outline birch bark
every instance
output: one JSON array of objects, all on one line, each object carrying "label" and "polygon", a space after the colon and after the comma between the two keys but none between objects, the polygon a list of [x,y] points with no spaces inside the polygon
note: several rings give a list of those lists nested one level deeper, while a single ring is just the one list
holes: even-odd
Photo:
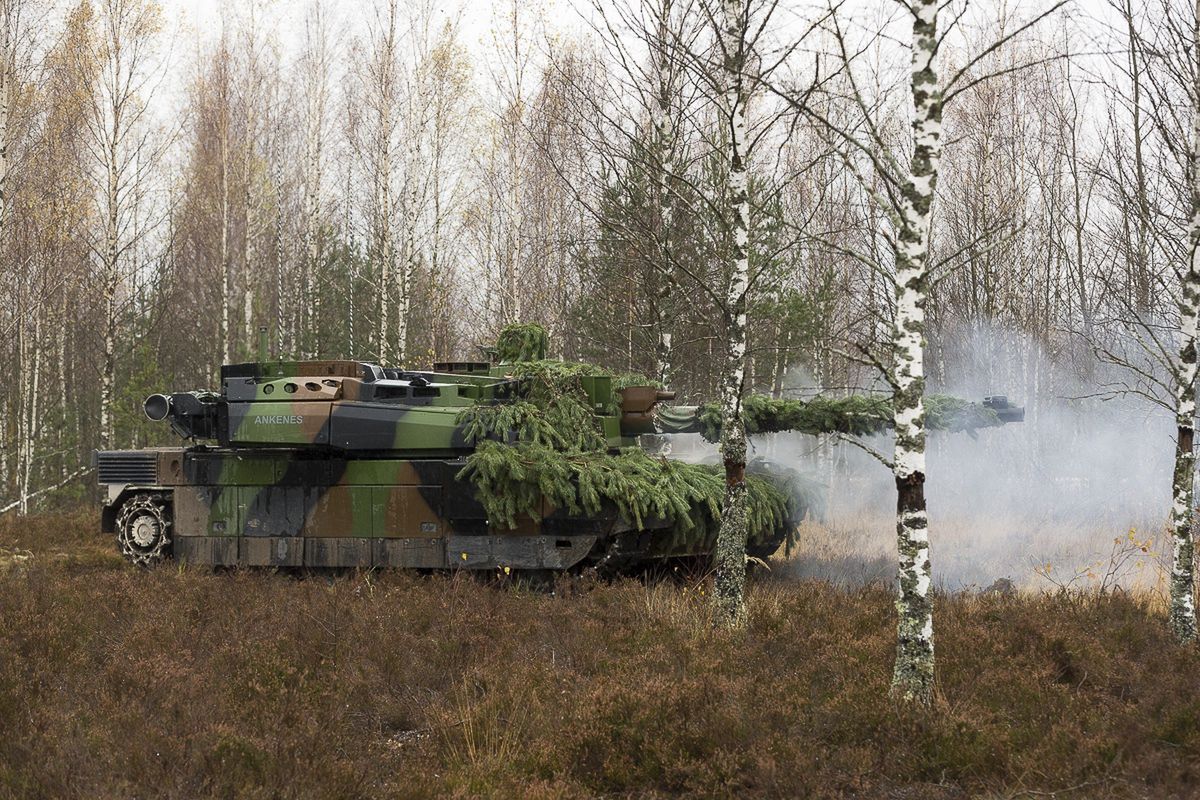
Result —
[{"label": "birch bark", "polygon": [[[1172,516],[1173,552],[1170,591],[1169,624],[1174,635],[1181,644],[1196,641],[1197,630],[1195,610],[1193,517],[1195,504],[1194,489],[1195,462],[1194,443],[1196,409],[1197,331],[1200,320],[1200,176],[1196,173],[1200,165],[1200,93],[1200,72],[1193,77],[1191,176],[1191,204],[1192,216],[1189,227],[1190,250],[1180,289],[1180,353],[1175,375],[1177,440],[1173,481],[1173,507]],[[1195,4],[1196,28],[1200,34],[1200,0]]]},{"label": "birch bark", "polygon": [[[420,87],[414,109],[410,109],[410,136],[411,147],[406,168],[407,191],[405,201],[405,255],[397,276],[398,292],[397,315],[397,366],[404,366],[408,357],[407,342],[412,289],[419,257],[416,229],[418,224],[421,196],[419,175],[422,155],[422,139],[425,134],[425,118],[426,108],[425,91]],[[416,79],[419,87],[423,78],[418,67]]]},{"label": "birch bark", "polygon": [[223,363],[233,363],[232,308],[233,278],[229,244],[230,225],[229,146],[228,104],[225,89],[228,78],[222,70],[220,141],[220,239],[218,244],[222,286],[220,336]]},{"label": "birch bark", "polygon": [[123,135],[120,106],[114,102],[111,134],[105,151],[106,163],[104,247],[102,253],[102,297],[104,305],[103,362],[100,391],[100,443],[102,449],[112,449],[115,437],[112,409],[115,391],[116,353],[116,341],[118,325],[118,291],[120,282],[118,240],[119,233],[118,160],[118,143]]},{"label": "birch bark", "polygon": [[893,697],[927,704],[932,701],[934,670],[933,614],[928,526],[925,495],[924,320],[928,284],[927,267],[931,207],[938,174],[942,109],[942,97],[936,72],[938,0],[918,0],[913,3],[913,33],[911,83],[914,106],[913,149],[909,178],[901,189],[901,223],[896,250],[896,316],[893,337],[894,424],[895,430],[894,474],[897,491],[897,540],[899,560],[897,588],[898,640],[892,687]]},{"label": "birch bark", "polygon": [[393,138],[396,122],[397,86],[397,2],[390,0],[386,31],[377,46],[373,103],[377,124],[374,161],[375,184],[375,250],[379,265],[379,279],[380,311],[377,330],[379,357],[382,363],[390,364],[394,357],[388,342],[391,322],[390,289],[396,258],[392,187],[393,171]]},{"label": "birch bark", "polygon": [[675,92],[672,63],[670,22],[673,9],[673,0],[664,0],[660,6],[656,35],[657,50],[655,63],[657,79],[654,113],[654,126],[658,165],[657,188],[659,211],[659,236],[660,261],[657,271],[659,285],[655,305],[657,335],[656,354],[656,378],[665,385],[670,383],[673,357],[671,317],[668,306],[677,288],[673,279],[671,246],[674,217],[671,176],[674,165],[674,128],[672,114],[672,102]]},{"label": "birch bark", "polygon": [[323,132],[325,108],[324,86],[309,86],[309,98],[305,145],[306,156],[305,165],[305,200],[303,230],[305,259],[304,276],[306,290],[305,305],[310,307],[314,302],[312,286],[322,254],[319,217],[321,200],[320,194],[322,178],[323,152]]},{"label": "birch bark", "polygon": [[0,2],[0,42],[3,46],[0,56],[0,231],[4,231],[8,207],[9,137],[9,123],[14,75],[11,67],[14,57],[13,49],[15,45],[14,14],[9,2]]},{"label": "birch bark", "polygon": [[243,230],[242,311],[242,350],[248,356],[254,353],[253,301],[254,291],[254,275],[256,274],[255,229],[256,210],[254,202],[253,183],[251,175],[253,168],[253,138],[251,134],[251,122],[248,113],[246,123],[247,139],[243,156],[243,172],[245,183],[243,189],[243,202],[245,213],[245,221]]},{"label": "birch bark", "polygon": [[743,627],[747,620],[744,592],[746,564],[745,550],[749,509],[745,473],[747,442],[745,425],[741,415],[741,397],[744,381],[746,345],[747,295],[749,276],[748,252],[750,223],[746,154],[747,132],[746,116],[749,97],[744,76],[747,17],[747,0],[723,0],[722,31],[726,88],[723,109],[729,129],[729,155],[728,218],[731,237],[731,271],[726,293],[725,316],[727,331],[725,370],[721,387],[722,432],[721,448],[726,478],[726,488],[715,554],[714,616],[717,624],[729,628]]},{"label": "birch bark", "polygon": [[520,290],[520,278],[522,251],[522,242],[521,231],[524,221],[522,204],[522,165],[519,157],[520,115],[523,110],[519,94],[512,113],[515,119],[511,126],[510,141],[510,157],[511,181],[509,197],[509,205],[511,217],[510,246],[507,267],[507,285],[506,290],[509,297],[509,308],[508,321],[512,323],[521,323],[523,311],[523,300]]},{"label": "birch bark", "polygon": [[42,358],[41,333],[41,310],[34,313],[33,350],[32,364],[29,373],[22,373],[22,380],[29,384],[29,399],[25,414],[23,443],[24,451],[24,461],[22,473],[20,477],[21,482],[19,514],[23,516],[28,514],[34,473],[35,449],[41,426],[41,390],[40,381]]},{"label": "birch bark", "polygon": [[275,347],[275,357],[282,360],[285,353],[289,352],[286,321],[286,276],[284,260],[284,213],[283,208],[284,196],[282,159],[276,153],[273,168],[274,176],[273,180],[275,205],[274,234],[274,241],[273,245],[275,264],[276,296],[276,321],[277,335]]}]

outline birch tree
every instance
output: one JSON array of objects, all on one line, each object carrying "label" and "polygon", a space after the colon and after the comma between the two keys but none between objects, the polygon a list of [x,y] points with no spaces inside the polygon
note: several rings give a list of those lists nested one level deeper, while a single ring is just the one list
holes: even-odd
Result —
[{"label": "birch tree", "polygon": [[[304,197],[301,238],[304,259],[301,269],[302,287],[298,311],[301,317],[302,338],[306,341],[313,341],[315,332],[308,330],[313,320],[313,310],[319,306],[316,279],[324,253],[322,226],[324,205],[323,186],[329,123],[328,110],[331,100],[330,80],[333,58],[326,21],[321,6],[315,3],[310,8],[305,20],[305,46],[300,58],[301,92],[303,99],[303,181]],[[284,299],[281,294],[279,301],[283,305]],[[381,147],[380,156],[386,156]]]},{"label": "birch tree", "polygon": [[924,346],[931,208],[936,187],[941,149],[942,97],[936,62],[938,47],[937,29],[939,0],[917,0],[913,3],[912,53],[913,149],[908,178],[900,187],[900,222],[896,250],[896,314],[893,344],[894,415],[895,443],[893,468],[897,490],[897,544],[899,559],[897,610],[899,614],[897,654],[892,685],[893,694],[901,698],[928,703],[932,700],[934,671],[933,613],[928,525],[925,494]]},{"label": "birch tree", "polygon": [[[10,187],[15,135],[20,127],[18,118],[30,116],[29,103],[18,104],[21,82],[29,80],[33,72],[32,56],[33,38],[29,23],[30,3],[19,0],[0,0],[0,257],[7,260],[0,278],[0,288],[6,292],[16,340],[15,457],[19,513],[27,514],[37,445],[42,424],[39,414],[41,398],[37,390],[42,370],[42,328],[48,290],[54,271],[41,261],[16,252],[12,245],[9,218],[13,205]],[[7,485],[8,452],[0,454],[0,493]],[[0,391],[0,414],[6,415],[6,399],[10,391],[7,387]],[[0,450],[5,449],[6,437],[0,435]]]},{"label": "birch tree", "polygon": [[[860,60],[868,49],[853,41],[836,6],[830,5],[826,30],[833,45],[836,81],[824,84],[824,91],[846,93],[832,102],[853,111],[857,121],[850,125],[831,117],[828,104],[805,102],[793,92],[788,96],[796,109],[822,125],[832,141],[841,142],[843,162],[890,224],[884,232],[894,271],[875,266],[893,284],[895,301],[889,346],[883,357],[864,348],[867,363],[877,366],[892,390],[895,434],[892,458],[877,457],[891,468],[897,491],[897,646],[891,693],[898,700],[929,704],[934,690],[934,628],[929,528],[925,494],[925,383],[926,309],[931,277],[930,246],[933,201],[939,177],[943,109],[954,96],[990,78],[976,69],[988,56],[1056,10],[1062,2],[1003,32],[998,38],[974,52],[945,80],[938,73],[938,54],[943,38],[938,31],[940,3],[935,0],[914,0],[900,5],[911,24],[907,98],[911,105],[911,134],[899,148],[888,126],[888,99],[861,83]],[[953,263],[957,254],[942,254],[941,263]],[[1019,72],[1021,64],[1006,66],[1003,73]],[[870,255],[858,254],[860,261],[872,263]],[[878,40],[885,37],[883,30],[871,33]]]},{"label": "birch tree", "polygon": [[2,237],[9,203],[8,196],[9,165],[12,128],[10,121],[14,104],[14,85],[18,79],[17,71],[20,52],[26,38],[26,30],[23,19],[26,3],[21,0],[0,0],[0,237]]},{"label": "birch tree", "polygon": [[748,509],[746,479],[747,434],[740,410],[745,375],[747,304],[749,281],[748,249],[751,224],[748,191],[747,118],[751,89],[746,72],[750,39],[749,6],[746,0],[724,0],[721,7],[720,49],[723,61],[725,90],[720,109],[722,124],[727,126],[729,171],[726,215],[730,225],[731,265],[725,296],[726,358],[720,397],[722,418],[721,451],[725,470],[726,488],[714,560],[715,573],[714,608],[718,624],[733,628],[744,626],[747,619],[744,591],[746,565],[745,554]]},{"label": "birch tree", "polygon": [[381,363],[393,363],[397,351],[391,342],[393,301],[397,268],[396,183],[400,166],[396,151],[402,84],[399,63],[401,29],[398,0],[387,0],[383,6],[377,8],[366,41],[360,44],[359,62],[356,68],[357,95],[349,101],[361,108],[352,109],[348,126],[356,152],[370,178],[371,195],[368,219],[372,276],[378,304],[374,337],[375,348]]},{"label": "birch tree", "polygon": [[90,63],[98,66],[98,83],[86,116],[87,149],[92,168],[92,177],[99,199],[102,223],[92,240],[99,299],[103,307],[102,358],[100,369],[99,438],[101,447],[114,447],[113,407],[124,284],[128,274],[125,259],[149,229],[134,227],[136,187],[149,179],[162,154],[162,144],[153,139],[146,105],[155,87],[153,67],[154,50],[162,25],[160,7],[152,0],[105,0],[97,4],[97,34],[78,53],[81,74],[88,72]]},{"label": "birch tree", "polygon": [[1130,153],[1116,145],[1106,174],[1117,215],[1117,248],[1125,263],[1115,263],[1112,276],[1100,276],[1117,324],[1106,342],[1099,335],[1091,342],[1101,361],[1123,368],[1125,376],[1100,388],[1098,396],[1133,395],[1154,403],[1174,416],[1176,429],[1170,522],[1173,546],[1168,621],[1172,633],[1181,644],[1196,641],[1194,558],[1197,331],[1200,310],[1200,68],[1195,44],[1200,40],[1200,4],[1162,2],[1153,14],[1140,21],[1129,2],[1113,2],[1122,24],[1118,35],[1126,49],[1115,67],[1123,81],[1113,88],[1119,109],[1130,115],[1128,125],[1114,128],[1114,139],[1138,138]]},{"label": "birch tree", "polygon": [[[1169,619],[1172,632],[1182,644],[1196,641],[1197,629],[1195,603],[1193,515],[1194,511],[1195,456],[1194,443],[1196,411],[1197,351],[1197,331],[1200,320],[1200,65],[1200,60],[1194,54],[1189,60],[1192,70],[1191,142],[1187,175],[1189,180],[1191,213],[1187,231],[1188,251],[1179,286],[1180,347],[1174,380],[1176,389],[1175,404],[1177,435],[1173,483],[1172,531],[1173,543]],[[1200,0],[1196,1],[1191,35],[1193,43],[1200,43]]]}]

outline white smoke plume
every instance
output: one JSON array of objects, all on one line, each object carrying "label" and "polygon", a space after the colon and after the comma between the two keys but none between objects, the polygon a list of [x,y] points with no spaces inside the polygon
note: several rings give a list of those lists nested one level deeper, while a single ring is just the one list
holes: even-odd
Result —
[{"label": "white smoke plume", "polygon": [[[975,400],[997,393],[1026,408],[1025,422],[979,431],[975,439],[964,433],[929,433],[926,495],[929,509],[934,580],[942,589],[985,588],[1002,577],[1023,588],[1054,588],[1055,584],[1157,587],[1170,505],[1174,442],[1173,419],[1162,409],[1138,397],[1097,398],[1097,389],[1106,379],[1081,380],[1054,365],[1037,344],[1018,334],[980,329],[962,335],[937,370],[948,379],[928,390]],[[802,526],[798,546],[782,568],[791,575],[851,585],[895,579],[895,490],[891,472],[865,451],[833,438],[787,434],[755,438],[755,454],[797,467],[827,487],[827,507]],[[807,376],[789,377],[788,392],[800,397],[813,394]],[[864,443],[890,457],[890,436],[878,436]],[[1094,374],[1112,376],[1111,369],[1097,365]]]},{"label": "white smoke plume", "polygon": [[[928,390],[978,400],[989,394],[1003,394],[1026,408],[1025,422],[979,431],[977,436],[934,432],[929,435],[926,494],[929,509],[935,582],[944,588],[985,587],[1002,577],[1024,587],[1052,587],[1055,583],[1155,585],[1169,510],[1173,447],[1173,420],[1161,409],[1139,397],[1099,398],[1097,389],[1114,377],[1111,366],[1095,365],[1092,379],[1085,381],[1053,364],[1037,343],[1020,334],[978,328],[956,337],[957,347],[937,366],[946,379]],[[824,525],[806,525],[794,566],[798,574],[821,575],[837,580],[892,579],[894,549],[892,527],[895,493],[890,473],[869,455],[847,444],[833,444],[824,461],[794,435],[790,444],[795,458],[816,469],[829,485],[829,504]],[[885,436],[868,443],[886,455],[891,443]],[[826,567],[821,553],[837,557]]]}]

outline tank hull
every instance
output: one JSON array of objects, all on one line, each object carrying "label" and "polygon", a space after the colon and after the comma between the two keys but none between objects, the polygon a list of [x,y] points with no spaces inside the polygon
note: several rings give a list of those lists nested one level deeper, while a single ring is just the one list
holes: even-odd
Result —
[{"label": "tank hull", "polygon": [[[595,516],[573,515],[544,503],[539,514],[521,516],[514,530],[491,525],[470,484],[457,478],[465,458],[347,458],[330,451],[197,447],[98,453],[100,480],[109,490],[102,516],[103,530],[117,535],[127,556],[148,563],[158,558],[139,559],[134,527],[140,518],[144,532],[158,525],[168,540],[154,555],[169,556],[182,563],[210,566],[510,570],[567,570],[590,567],[618,572],[674,557],[707,555],[707,543],[680,544],[671,536],[668,521],[646,521],[636,531],[610,507]],[[128,513],[131,504],[150,510],[141,517]]]}]

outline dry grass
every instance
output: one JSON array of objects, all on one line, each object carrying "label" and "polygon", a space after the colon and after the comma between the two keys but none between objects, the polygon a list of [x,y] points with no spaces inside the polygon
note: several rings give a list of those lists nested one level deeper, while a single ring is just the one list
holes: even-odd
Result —
[{"label": "dry grass", "polygon": [[[1041,518],[1029,513],[1024,518],[978,515],[967,520],[949,515],[936,516],[930,521],[936,586],[952,590],[966,588],[983,589],[1002,577],[1025,591],[1068,589],[1106,590],[1118,587],[1163,598],[1168,586],[1171,538],[1163,523],[1144,519],[1105,523],[1098,520]],[[796,545],[783,567],[790,578],[826,580],[845,589],[877,582],[889,583],[894,579],[895,521],[890,511],[838,510],[824,522],[808,520],[801,525]]]},{"label": "dry grass", "polygon": [[1035,797],[1194,797],[1200,790],[1200,652],[1172,647],[1160,612],[1142,596],[1114,594],[943,595],[938,606],[940,700],[931,712],[897,708],[885,701],[893,644],[892,597],[878,585],[855,589],[769,577],[753,584],[751,629],[738,637],[711,632],[703,586],[561,580],[554,595],[489,585],[460,575],[363,574],[301,578],[255,572],[210,572],[170,567],[142,573],[115,561],[86,514],[0,521],[0,549],[28,556],[0,564],[0,797],[494,797],[677,796],[880,798]]}]

